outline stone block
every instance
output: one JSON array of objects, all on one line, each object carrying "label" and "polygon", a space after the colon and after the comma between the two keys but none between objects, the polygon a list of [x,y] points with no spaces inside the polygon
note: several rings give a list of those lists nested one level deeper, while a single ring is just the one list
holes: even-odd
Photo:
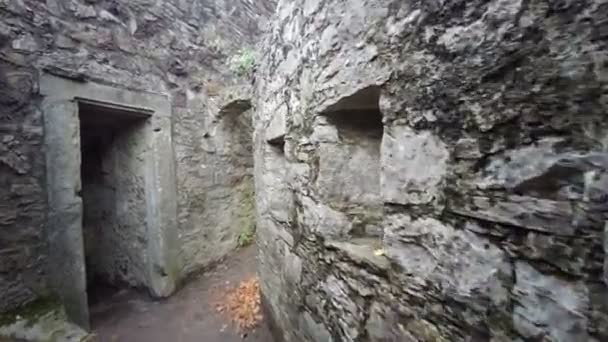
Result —
[{"label": "stone block", "polygon": [[390,265],[388,259],[381,254],[377,254],[377,251],[383,251],[381,241],[369,238],[361,238],[357,239],[354,239],[347,242],[337,241],[329,241],[325,244],[330,248],[337,249],[343,253],[357,264],[366,264],[373,268],[383,271],[388,270]]},{"label": "stone block", "polygon": [[430,132],[417,132],[406,126],[391,126],[386,128],[382,142],[381,155],[382,172],[381,177],[381,191],[383,201],[388,203],[407,204],[428,204],[441,198],[443,181],[447,171],[447,164],[449,153],[444,143]]},{"label": "stone block", "polygon": [[573,236],[575,232],[575,219],[571,203],[566,201],[556,201],[526,196],[508,195],[503,197],[496,196],[492,198],[481,196],[473,196],[465,201],[461,199],[456,202],[450,203],[449,210],[457,214],[488,221],[517,226],[536,231],[565,236]]},{"label": "stone block", "polygon": [[603,240],[604,260],[604,268],[603,279],[605,284],[608,285],[608,220],[605,224],[603,232]]},{"label": "stone block", "polygon": [[265,131],[266,141],[270,143],[277,144],[281,143],[283,141],[287,131],[286,122],[286,108],[280,106],[279,108],[272,117],[269,122],[268,126]]},{"label": "stone block", "polygon": [[513,326],[525,338],[543,338],[558,341],[586,341],[590,338],[587,333],[587,325],[588,321],[586,314],[589,308],[589,302],[588,291],[585,285],[579,281],[572,282],[563,280],[551,275],[544,275],[525,262],[517,262],[515,267],[516,279],[513,291],[516,302],[513,312]]},{"label": "stone block", "polygon": [[509,280],[511,273],[511,266],[505,252],[488,240],[468,231],[456,230],[451,226],[434,219],[426,218],[414,220],[404,214],[388,215],[385,225],[385,239],[387,256],[398,264],[413,284],[434,284],[442,289],[443,293],[455,300],[484,313],[488,302],[497,307],[502,307],[509,302]]},{"label": "stone block", "polygon": [[285,276],[286,283],[293,287],[297,287],[301,281],[302,267],[302,259],[298,256],[290,251],[290,246],[287,244],[285,244],[284,260],[284,264]]},{"label": "stone block", "polygon": [[308,337],[313,341],[333,342],[334,341],[330,333],[326,327],[321,323],[316,322],[308,311],[303,311],[300,315],[299,320],[299,324],[301,331],[303,335]]},{"label": "stone block", "polygon": [[360,328],[359,321],[360,323],[365,315],[361,308],[361,299],[353,295],[345,282],[330,274],[322,284],[322,289],[332,307],[332,311],[337,315],[337,323],[344,336],[347,340],[356,340],[363,332]]},{"label": "stone block", "polygon": [[218,106],[220,109],[219,114],[220,116],[227,115],[238,115],[252,108],[251,97],[252,97],[251,90],[252,92],[251,86],[244,84],[227,87],[221,91]]},{"label": "stone block", "polygon": [[344,237],[352,230],[352,224],[348,218],[344,213],[335,210],[321,203],[317,203],[312,198],[305,196],[300,197],[301,208],[302,212],[298,214],[299,224],[309,232],[313,232],[325,237]]},{"label": "stone block", "polygon": [[534,144],[512,149],[489,158],[489,161],[473,182],[472,186],[484,190],[496,190],[501,189],[524,195],[555,200],[599,201],[608,195],[604,187],[607,183],[605,171],[608,167],[608,153],[596,151],[587,152],[577,151],[560,151],[560,146],[566,142],[561,138],[544,138]]},{"label": "stone block", "polygon": [[376,205],[380,202],[379,195],[379,187],[380,161],[378,144],[372,140],[366,140],[362,138],[357,144],[334,144],[324,143],[318,148],[319,158],[319,167],[316,188],[322,199],[328,203],[333,203],[338,206],[346,206],[354,204],[371,206]]}]

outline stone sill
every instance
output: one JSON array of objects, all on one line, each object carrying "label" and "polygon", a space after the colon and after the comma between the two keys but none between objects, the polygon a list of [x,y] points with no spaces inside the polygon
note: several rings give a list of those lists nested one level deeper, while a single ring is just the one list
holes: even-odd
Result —
[{"label": "stone sill", "polygon": [[370,265],[372,267],[382,270],[388,270],[390,266],[389,259],[382,254],[384,253],[378,253],[383,251],[383,247],[382,240],[378,238],[356,238],[346,241],[328,241],[325,243],[326,247],[340,251],[350,259],[358,263]]}]

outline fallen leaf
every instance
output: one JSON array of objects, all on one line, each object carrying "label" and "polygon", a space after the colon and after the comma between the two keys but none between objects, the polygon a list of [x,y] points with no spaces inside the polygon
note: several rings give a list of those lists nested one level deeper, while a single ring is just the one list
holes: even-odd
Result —
[{"label": "fallen leaf", "polygon": [[374,250],[374,255],[377,256],[384,256],[385,254],[385,250],[382,248]]},{"label": "fallen leaf", "polygon": [[261,306],[260,287],[258,279],[254,277],[241,282],[235,289],[228,289],[225,293],[221,295],[220,302],[215,304],[216,311],[227,315],[236,326],[239,331],[246,336],[246,332],[255,328],[263,318],[261,311]]}]

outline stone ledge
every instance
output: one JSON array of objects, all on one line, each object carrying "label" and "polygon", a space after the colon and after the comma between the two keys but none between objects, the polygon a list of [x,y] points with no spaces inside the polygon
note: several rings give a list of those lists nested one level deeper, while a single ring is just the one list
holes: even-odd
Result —
[{"label": "stone ledge", "polygon": [[325,246],[331,249],[336,249],[344,254],[349,258],[358,263],[365,264],[381,270],[388,270],[390,266],[389,260],[382,254],[375,252],[382,249],[382,241],[375,238],[356,238],[349,241],[326,241]]},{"label": "stone ledge", "polygon": [[218,101],[219,113],[220,116],[231,115],[238,115],[252,108],[252,88],[248,85],[237,85],[225,88],[220,94],[220,97]]}]

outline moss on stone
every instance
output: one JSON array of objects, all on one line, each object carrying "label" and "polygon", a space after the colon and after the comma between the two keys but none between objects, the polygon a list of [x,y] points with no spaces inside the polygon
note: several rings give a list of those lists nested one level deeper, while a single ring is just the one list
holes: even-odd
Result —
[{"label": "moss on stone", "polygon": [[24,306],[8,312],[0,314],[0,326],[5,326],[10,325],[20,320],[24,320],[28,321],[28,324],[32,324],[40,317],[52,311],[57,310],[62,306],[57,299],[53,297],[42,297]]},{"label": "moss on stone", "polygon": [[243,48],[239,52],[230,59],[229,67],[236,75],[244,77],[251,75],[255,66],[256,62],[255,52],[249,48]]},{"label": "moss on stone", "polygon": [[239,233],[237,242],[239,247],[247,246],[253,242],[255,238],[256,226],[255,194],[254,184],[251,178],[246,178],[238,185],[236,190],[239,196],[239,200],[236,213],[237,217],[236,221],[238,226]]}]

